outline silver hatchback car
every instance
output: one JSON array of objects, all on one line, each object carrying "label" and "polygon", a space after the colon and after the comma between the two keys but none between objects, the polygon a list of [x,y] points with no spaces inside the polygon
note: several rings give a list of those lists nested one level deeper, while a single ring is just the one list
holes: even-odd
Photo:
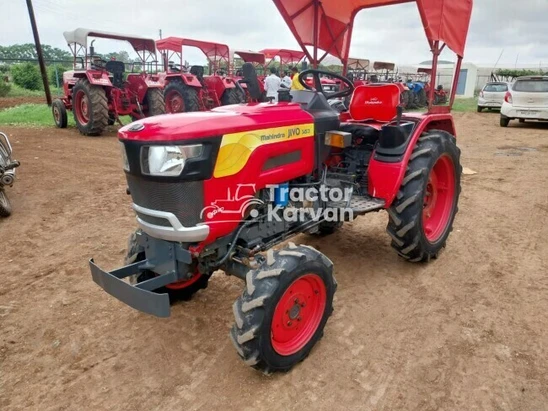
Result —
[{"label": "silver hatchback car", "polygon": [[509,89],[508,83],[504,82],[488,82],[483,88],[479,94],[477,110],[478,112],[482,112],[485,109],[495,109],[499,110],[501,108],[506,94]]}]

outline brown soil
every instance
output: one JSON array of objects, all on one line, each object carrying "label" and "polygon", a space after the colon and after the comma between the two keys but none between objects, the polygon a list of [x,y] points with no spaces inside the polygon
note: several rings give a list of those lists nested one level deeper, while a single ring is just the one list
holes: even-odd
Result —
[{"label": "brown soil", "polygon": [[463,164],[479,173],[464,177],[460,211],[447,248],[438,260],[426,265],[413,265],[400,260],[389,246],[385,213],[364,217],[327,239],[295,238],[319,248],[333,260],[339,287],[335,299],[335,312],[326,326],[325,335],[309,357],[289,373],[264,376],[243,365],[229,341],[228,330],[233,321],[232,304],[244,286],[237,280],[216,273],[208,289],[199,293],[193,301],[177,304],[168,320],[153,318],[129,309],[93,284],[86,261],[91,257],[108,270],[122,263],[127,235],[135,228],[114,134],[98,138],[81,137],[75,130],[4,128],[11,136],[16,156],[22,163],[17,183],[8,193],[14,208],[13,216],[0,222],[2,236],[0,306],[0,409],[70,410],[74,409],[285,410],[291,409],[338,410],[548,410],[548,241],[548,125],[512,123],[510,129],[499,128],[497,114],[456,114]]},{"label": "brown soil", "polygon": [[2,97],[0,100],[0,110],[11,107],[14,107],[23,104],[46,104],[45,97]]}]

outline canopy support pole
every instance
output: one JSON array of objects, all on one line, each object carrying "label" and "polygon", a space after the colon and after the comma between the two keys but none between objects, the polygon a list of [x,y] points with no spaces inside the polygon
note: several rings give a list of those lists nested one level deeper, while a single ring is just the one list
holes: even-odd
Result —
[{"label": "canopy support pole", "polygon": [[434,41],[432,49],[433,59],[432,64],[431,85],[429,95],[428,97],[429,101],[428,110],[431,111],[432,109],[434,97],[435,89],[437,85],[436,82],[438,63],[439,56],[445,45],[443,45],[440,49],[439,45],[439,41]]},{"label": "canopy support pole", "polygon": [[313,60],[312,64],[314,69],[318,68],[317,56],[318,58],[318,48],[317,46],[319,42],[319,23],[318,19],[319,13],[319,4],[318,0],[315,0],[314,3],[314,34],[313,32],[314,38],[314,43]]},{"label": "canopy support pole", "polygon": [[462,62],[463,57],[459,56],[458,57],[454,75],[452,87],[451,91],[449,108],[451,109],[454,103],[456,95],[456,93],[459,81]]}]

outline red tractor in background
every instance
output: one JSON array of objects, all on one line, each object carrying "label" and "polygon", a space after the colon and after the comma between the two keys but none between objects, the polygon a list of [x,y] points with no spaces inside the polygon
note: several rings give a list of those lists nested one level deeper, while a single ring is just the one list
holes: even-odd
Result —
[{"label": "red tractor in background", "polygon": [[346,77],[353,81],[354,86],[364,85],[369,83],[368,75],[368,71],[370,64],[370,60],[365,59],[353,58],[349,58],[347,64]]},{"label": "red tractor in background", "polygon": [[[147,73],[146,67],[157,66],[155,42],[151,39],[79,28],[73,31],[65,32],[64,36],[74,56],[74,70],[63,73],[63,83],[64,97],[53,101],[52,112],[56,127],[67,128],[67,110],[72,110],[77,127],[81,134],[91,136],[100,135],[106,127],[120,121],[119,116],[129,115],[134,120],[166,113],[160,77],[155,73]],[[126,74],[126,63],[114,60],[106,61],[96,52],[93,45],[95,40],[91,41],[88,51],[88,37],[128,41],[140,58],[140,63],[132,63],[132,71]],[[133,72],[134,67],[139,67],[138,72]]]},{"label": "red tractor in background", "polygon": [[[443,85],[439,84],[434,90],[433,94],[433,98],[432,105],[444,105],[448,103],[448,93],[444,90]],[[431,77],[432,77],[432,68],[420,68],[416,71],[421,77],[421,81],[425,84],[424,88],[427,95],[430,95],[430,90],[431,86],[430,85],[432,81]]]},{"label": "red tractor in background", "polygon": [[[170,315],[170,300],[187,299],[207,285],[212,273],[219,269],[246,282],[242,294],[233,304],[234,322],[229,336],[244,363],[266,373],[279,370],[286,371],[306,358],[320,338],[333,311],[333,298],[337,288],[332,260],[317,249],[287,241],[294,237],[306,242],[306,235],[330,235],[355,218],[373,212],[386,210],[388,238],[399,257],[412,263],[426,263],[438,257],[447,244],[458,209],[462,168],[451,106],[429,106],[426,113],[403,113],[400,101],[401,89],[392,83],[355,86],[349,79],[335,73],[313,69],[300,72],[298,80],[305,90],[291,90],[290,99],[276,103],[242,104],[216,108],[209,112],[176,115],[138,121],[118,132],[123,151],[124,169],[139,229],[131,235],[125,265],[108,273],[90,259],[92,279],[107,292],[135,309],[164,318]],[[319,65],[318,50],[328,50],[346,66],[355,15],[361,9],[406,2],[402,0],[312,0],[305,4],[291,0],[273,0],[313,66]],[[441,51],[446,47],[457,54],[456,74],[460,72],[472,9],[472,0],[449,1],[415,0],[433,56],[433,80]],[[252,98],[261,95],[253,64],[245,63],[243,73]],[[320,80],[325,74],[346,84],[340,92],[327,93]],[[351,96],[349,111],[340,114],[329,106],[328,99]],[[373,253],[364,253],[362,267],[367,270],[367,258],[377,258]],[[362,243],[371,242],[371,232],[362,236]],[[305,79],[312,75],[313,89]],[[454,76],[453,91],[457,86],[458,76]]]},{"label": "red tractor in background", "polygon": [[[231,62],[229,49],[227,45],[210,42],[174,37],[170,37],[156,41],[157,50],[162,53],[165,72],[162,77],[165,82],[164,95],[167,113],[172,113],[204,111],[223,105],[237,104],[245,101],[242,95],[241,87],[231,78],[227,76]],[[184,66],[183,51],[184,46],[197,48],[203,52],[208,61],[209,74],[205,75],[203,66],[195,65],[188,68]],[[177,59],[178,63],[172,61],[173,56]]]}]

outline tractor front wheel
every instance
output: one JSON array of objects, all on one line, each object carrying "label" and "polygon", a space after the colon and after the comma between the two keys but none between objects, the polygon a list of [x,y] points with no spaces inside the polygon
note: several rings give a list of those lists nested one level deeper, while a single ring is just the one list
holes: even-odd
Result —
[{"label": "tractor front wheel", "polygon": [[67,111],[65,105],[61,99],[55,99],[52,104],[52,114],[54,119],[55,125],[59,128],[66,128],[68,122],[67,115]]},{"label": "tractor front wheel", "polygon": [[[177,301],[189,301],[195,293],[202,289],[207,288],[210,276],[197,273],[190,278],[190,279],[174,283],[158,289],[154,290],[155,293],[164,294],[168,294],[172,304]],[[125,261],[126,265],[132,264],[136,262],[145,260],[146,256],[144,250],[138,245],[136,233],[132,233],[128,240],[128,249]],[[142,274],[130,277],[130,283],[137,284],[152,278],[157,274],[147,270],[142,273]]]},{"label": "tractor front wheel", "polygon": [[392,247],[396,249],[399,255],[411,262],[427,262],[432,258],[436,258],[441,250],[446,244],[447,239],[452,230],[454,219],[458,209],[458,201],[461,189],[460,182],[462,168],[460,162],[460,151],[453,136],[443,131],[434,130],[423,134],[412,152],[406,173],[396,199],[388,211],[390,216],[387,230],[392,239]]},{"label": "tractor front wheel", "polygon": [[164,114],[166,113],[166,107],[163,93],[161,89],[153,88],[155,89],[149,89],[146,94],[144,103],[147,107],[146,113],[147,117],[149,117]]},{"label": "tractor front wheel", "polygon": [[107,126],[109,118],[108,102],[104,88],[99,86],[91,85],[87,79],[82,79],[73,87],[73,113],[76,124],[81,134],[88,136],[97,136],[101,134]]},{"label": "tractor front wheel", "polygon": [[200,111],[200,107],[199,90],[193,87],[190,87],[178,80],[169,82],[164,91],[165,109],[167,113],[176,113]]},{"label": "tractor front wheel", "polygon": [[307,357],[314,345],[321,339],[325,325],[333,310],[332,303],[337,284],[333,276],[333,264],[325,255],[310,247],[289,243],[289,247],[279,251],[268,250],[266,261],[260,268],[248,272],[246,279],[246,287],[241,297],[236,300],[233,306],[235,321],[230,333],[231,339],[238,353],[245,363],[265,373],[276,371],[286,371]]}]

